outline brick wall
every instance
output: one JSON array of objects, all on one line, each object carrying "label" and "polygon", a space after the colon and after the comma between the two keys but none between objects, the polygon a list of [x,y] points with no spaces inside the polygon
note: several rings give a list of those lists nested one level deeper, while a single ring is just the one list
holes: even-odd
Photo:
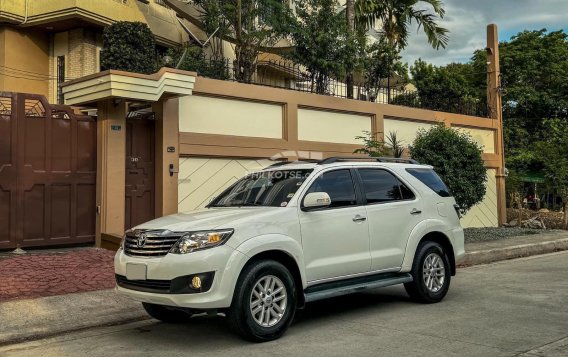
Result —
[{"label": "brick wall", "polygon": [[[57,56],[65,55],[65,74],[66,80],[74,79],[95,73],[99,71],[99,49],[102,43],[101,34],[95,31],[83,28],[79,28],[68,31],[66,36],[60,36],[59,41],[64,41],[67,43],[56,43],[57,40],[56,35],[52,36],[50,50],[50,58],[49,69],[51,78],[51,82],[49,86],[49,101],[53,103],[57,103]],[[55,53],[55,47],[66,49],[63,53]]]}]

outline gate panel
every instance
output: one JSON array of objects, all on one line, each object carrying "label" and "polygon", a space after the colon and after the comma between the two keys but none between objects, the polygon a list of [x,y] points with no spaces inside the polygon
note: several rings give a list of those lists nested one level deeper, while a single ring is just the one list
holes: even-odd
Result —
[{"label": "gate panel", "polygon": [[14,248],[18,245],[25,247],[94,242],[95,236],[96,202],[95,198],[96,184],[96,123],[93,118],[76,114],[68,107],[48,104],[43,96],[25,94],[12,94],[12,108],[10,116],[0,116],[0,183],[0,249]]},{"label": "gate panel", "polygon": [[16,223],[16,210],[17,180],[15,151],[13,149],[17,134],[15,122],[12,117],[14,106],[12,100],[12,93],[0,93],[0,249],[3,249],[15,247]]}]

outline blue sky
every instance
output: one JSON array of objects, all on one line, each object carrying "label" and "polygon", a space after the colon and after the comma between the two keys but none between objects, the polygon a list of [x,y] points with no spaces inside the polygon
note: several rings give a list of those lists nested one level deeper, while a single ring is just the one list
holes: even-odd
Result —
[{"label": "blue sky", "polygon": [[568,0],[443,0],[445,5],[446,17],[439,23],[450,30],[450,42],[446,49],[434,50],[427,42],[424,33],[413,31],[407,48],[403,53],[403,60],[412,64],[416,59],[421,58],[429,62],[439,65],[455,62],[464,62],[469,60],[474,50],[486,47],[486,25],[492,23],[498,24],[500,40],[506,40],[523,30],[535,30],[546,28],[550,31],[563,29],[568,33]]}]

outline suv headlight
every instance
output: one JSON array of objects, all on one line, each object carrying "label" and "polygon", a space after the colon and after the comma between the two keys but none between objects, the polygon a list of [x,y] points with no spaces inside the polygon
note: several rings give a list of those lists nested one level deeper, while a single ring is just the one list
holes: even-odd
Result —
[{"label": "suv headlight", "polygon": [[226,229],[222,230],[217,230],[193,232],[187,232],[177,241],[170,251],[170,253],[179,254],[185,254],[200,250],[212,248],[224,244],[235,231],[232,229]]}]

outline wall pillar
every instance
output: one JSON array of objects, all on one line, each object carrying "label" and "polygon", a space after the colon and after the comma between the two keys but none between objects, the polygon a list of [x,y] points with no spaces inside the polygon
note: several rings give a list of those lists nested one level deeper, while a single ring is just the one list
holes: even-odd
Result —
[{"label": "wall pillar", "polygon": [[506,212],[506,204],[504,152],[503,127],[502,104],[500,76],[499,49],[498,27],[494,24],[487,25],[487,60],[488,64],[487,83],[487,100],[490,117],[497,121],[496,142],[496,153],[500,158],[499,167],[496,168],[498,219],[499,217],[499,226],[507,222]]},{"label": "wall pillar", "polygon": [[97,204],[96,239],[96,246],[101,247],[101,234],[123,235],[124,231],[125,213],[125,180],[126,122],[127,106],[125,101],[121,99],[108,99],[98,102],[97,133],[97,190],[96,194]]},{"label": "wall pillar", "polygon": [[[163,99],[153,104],[153,110],[155,114],[156,123],[155,128],[156,151],[155,180],[156,217],[177,213],[178,211],[178,182],[179,160],[179,100],[175,98],[173,99]],[[170,165],[173,165],[173,174],[170,174]]]}]

